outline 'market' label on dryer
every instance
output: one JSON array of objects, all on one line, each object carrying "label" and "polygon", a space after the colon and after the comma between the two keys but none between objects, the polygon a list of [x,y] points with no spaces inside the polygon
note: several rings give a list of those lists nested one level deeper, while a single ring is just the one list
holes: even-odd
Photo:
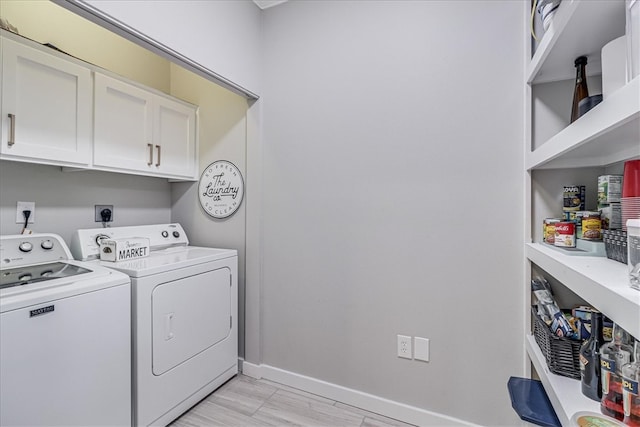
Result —
[{"label": "'market' label on dryer", "polygon": [[122,261],[145,257],[149,256],[150,244],[148,238],[130,238],[126,239],[104,239],[100,240],[100,259],[104,261]]}]

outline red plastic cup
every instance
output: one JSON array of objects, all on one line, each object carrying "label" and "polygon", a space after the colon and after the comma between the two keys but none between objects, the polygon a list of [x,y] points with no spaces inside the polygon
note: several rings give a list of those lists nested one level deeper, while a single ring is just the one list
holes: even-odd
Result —
[{"label": "red plastic cup", "polygon": [[640,197],[640,160],[631,160],[624,163],[622,198],[636,197]]}]

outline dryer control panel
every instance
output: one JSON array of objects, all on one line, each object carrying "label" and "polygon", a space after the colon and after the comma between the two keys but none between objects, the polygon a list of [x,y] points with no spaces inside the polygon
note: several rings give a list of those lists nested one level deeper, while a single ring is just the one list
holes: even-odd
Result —
[{"label": "dryer control panel", "polygon": [[144,238],[149,239],[150,247],[151,251],[174,246],[187,246],[189,242],[185,232],[181,225],[177,223],[163,224],[104,228],[83,229],[77,230],[72,237],[71,246],[71,252],[76,259],[81,260],[99,259],[100,240],[104,238],[111,239]]}]

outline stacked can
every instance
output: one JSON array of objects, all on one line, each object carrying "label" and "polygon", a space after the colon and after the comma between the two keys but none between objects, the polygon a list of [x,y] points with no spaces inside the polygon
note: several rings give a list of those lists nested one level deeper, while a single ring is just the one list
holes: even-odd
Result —
[{"label": "stacked can", "polygon": [[581,211],[580,220],[579,218],[580,226],[580,230],[578,233],[577,237],[584,240],[602,241],[602,226],[601,215],[600,211]]},{"label": "stacked can", "polygon": [[559,222],[555,224],[555,238],[554,245],[567,248],[576,247],[577,225],[581,223],[577,216],[579,212],[583,211],[585,206],[585,186],[581,185],[569,185],[563,187],[563,210],[564,218]]},{"label": "stacked can", "polygon": [[556,224],[562,221],[560,218],[546,218],[543,222],[543,242],[551,245],[555,245],[555,228]]}]

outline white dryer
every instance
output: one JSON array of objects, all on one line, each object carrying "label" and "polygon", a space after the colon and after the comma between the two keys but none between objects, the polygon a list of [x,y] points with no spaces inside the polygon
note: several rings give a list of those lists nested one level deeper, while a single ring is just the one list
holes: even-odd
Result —
[{"label": "white dryer", "polygon": [[138,426],[167,425],[238,372],[237,293],[237,250],[189,246],[188,238],[180,224],[154,225],[88,229],[78,230],[72,238],[71,251],[78,260],[99,260],[100,239],[149,238],[151,249],[147,257],[118,262],[96,261],[102,265],[122,272],[131,277],[133,350],[133,400],[134,422]]},{"label": "white dryer", "polygon": [[131,400],[131,357],[130,280],[127,275],[93,264],[74,260],[65,243],[57,234],[41,234],[0,236],[0,426],[128,426],[132,423]]}]

